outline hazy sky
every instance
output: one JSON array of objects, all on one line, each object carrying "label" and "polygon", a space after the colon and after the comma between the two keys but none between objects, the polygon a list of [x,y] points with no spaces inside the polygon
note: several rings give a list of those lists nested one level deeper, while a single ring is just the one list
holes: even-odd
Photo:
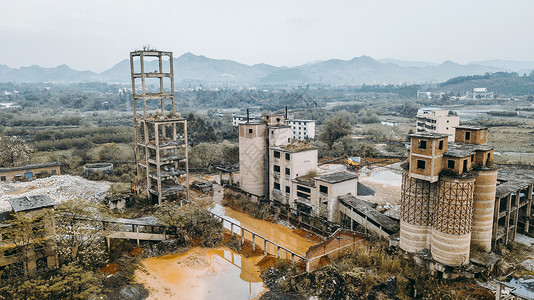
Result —
[{"label": "hazy sky", "polygon": [[186,52],[219,59],[230,59],[249,64],[262,62],[278,66],[294,66],[313,61],[333,58],[350,59],[356,56],[367,55],[377,58],[390,58],[439,62],[449,59],[460,63],[495,58],[534,61],[534,0],[369,0],[365,1],[347,0],[340,1],[290,0],[199,0],[189,1],[107,0],[103,1],[77,0],[0,0],[0,63],[13,67],[36,65],[50,67],[65,64],[75,69],[101,72],[128,56],[129,52],[148,44],[161,50],[173,51],[176,57]]}]

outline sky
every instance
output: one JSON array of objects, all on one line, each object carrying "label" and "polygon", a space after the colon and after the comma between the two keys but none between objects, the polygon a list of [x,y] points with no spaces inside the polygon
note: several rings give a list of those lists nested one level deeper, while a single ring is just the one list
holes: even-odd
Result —
[{"label": "sky", "polygon": [[218,59],[229,59],[248,64],[266,63],[277,66],[294,66],[330,58],[345,59],[367,55],[376,59],[385,58],[442,63],[445,59],[461,63],[479,60],[498,59],[534,61],[534,1],[530,0],[350,0],[197,0],[191,1],[169,0],[45,0],[0,0],[0,63],[13,68],[34,65],[53,67],[64,64],[74,69],[101,72],[128,57],[129,52],[148,45],[159,50],[173,51],[175,58],[187,52]]}]

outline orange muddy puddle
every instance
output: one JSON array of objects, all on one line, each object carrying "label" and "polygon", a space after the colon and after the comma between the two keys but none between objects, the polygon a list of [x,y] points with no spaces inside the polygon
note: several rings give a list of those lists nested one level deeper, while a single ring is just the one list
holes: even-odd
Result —
[{"label": "orange muddy puddle", "polygon": [[[273,242],[278,244],[302,256],[304,256],[309,247],[317,243],[300,236],[292,232],[294,230],[287,227],[267,221],[256,219],[244,213],[238,212],[230,208],[221,206],[216,204],[212,210],[216,214],[222,216],[227,219],[239,224],[245,228],[252,231],[257,234],[262,236]],[[277,248],[273,245],[269,243],[267,249],[269,254],[277,256]],[[263,249],[264,245],[263,239],[256,237],[256,245]],[[290,255],[286,252],[282,250],[280,254],[282,258],[291,259]],[[245,239],[252,241],[252,235],[245,231]],[[226,221],[224,225],[226,229],[230,230],[230,224]],[[240,229],[234,226],[234,233],[240,234]]]},{"label": "orange muddy puddle", "polygon": [[227,248],[208,249],[204,248],[194,248],[185,253],[152,258],[142,260],[142,267],[135,271],[136,281],[144,285],[150,292],[149,299],[254,299],[266,290],[259,275],[259,268],[255,265],[262,257],[245,258],[231,250]]}]

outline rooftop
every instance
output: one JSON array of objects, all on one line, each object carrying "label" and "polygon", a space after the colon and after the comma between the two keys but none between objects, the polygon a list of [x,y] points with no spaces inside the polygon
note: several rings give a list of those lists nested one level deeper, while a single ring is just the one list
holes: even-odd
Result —
[{"label": "rooftop", "polygon": [[345,172],[337,172],[335,173],[329,174],[317,177],[316,179],[324,182],[333,184],[349,180],[356,179],[358,179],[356,175]]},{"label": "rooftop", "polygon": [[460,143],[450,142],[448,145],[447,151],[443,154],[446,156],[461,158],[462,157],[466,157],[472,155],[476,153],[476,151],[488,151],[493,149],[495,147],[485,145],[471,144]]},{"label": "rooftop", "polygon": [[461,129],[478,130],[481,130],[488,129],[488,127],[481,126],[467,125],[463,125],[459,126],[455,126],[454,128]]},{"label": "rooftop", "polygon": [[49,196],[45,195],[35,195],[33,196],[28,196],[10,199],[8,200],[12,207],[14,212],[19,212],[32,210],[41,208],[52,207],[56,204]]},{"label": "rooftop", "polygon": [[421,132],[419,133],[410,134],[407,136],[414,137],[423,138],[434,139],[445,138],[449,136],[448,134],[437,133],[431,132]]},{"label": "rooftop", "polygon": [[529,185],[534,183],[534,170],[530,169],[512,168],[506,168],[499,170],[498,179],[496,190],[496,198],[502,198],[508,196],[508,195],[526,187]]},{"label": "rooftop", "polygon": [[300,140],[293,140],[290,144],[280,147],[280,149],[285,150],[292,152],[298,152],[317,149],[317,148],[306,141]]},{"label": "rooftop", "polygon": [[59,166],[62,164],[61,163],[57,161],[55,162],[39,164],[35,164],[22,166],[14,167],[0,168],[0,172],[6,172],[23,170],[32,169],[50,167]]}]

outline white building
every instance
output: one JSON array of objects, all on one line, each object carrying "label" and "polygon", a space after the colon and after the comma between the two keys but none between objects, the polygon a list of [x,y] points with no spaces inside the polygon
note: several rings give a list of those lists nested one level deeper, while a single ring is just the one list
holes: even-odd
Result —
[{"label": "white building", "polygon": [[417,99],[423,99],[427,100],[431,99],[431,92],[427,92],[419,91],[417,93]]},{"label": "white building", "polygon": [[422,108],[418,110],[416,118],[416,133],[427,132],[440,133],[449,135],[448,141],[454,141],[454,127],[459,126],[459,117],[449,115],[449,110],[438,108]]},{"label": "white building", "polygon": [[291,127],[292,131],[292,138],[301,140],[309,138],[309,139],[313,139],[315,136],[315,121],[313,120],[298,120],[292,119],[294,120],[288,120],[287,123]]},{"label": "white building", "polygon": [[[239,116],[232,116],[232,124],[237,127],[239,124],[243,124],[247,122],[247,116],[245,115],[241,115]],[[259,121],[262,120],[258,118],[253,115],[250,115],[249,117],[249,121]]]},{"label": "white building", "polygon": [[474,88],[473,91],[473,99],[490,99],[494,98],[494,94],[493,92],[489,92],[488,93],[487,88]]}]

